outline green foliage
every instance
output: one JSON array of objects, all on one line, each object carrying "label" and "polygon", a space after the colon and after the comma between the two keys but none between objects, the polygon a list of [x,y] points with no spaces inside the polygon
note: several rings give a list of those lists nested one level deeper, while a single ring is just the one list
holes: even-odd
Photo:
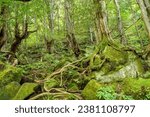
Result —
[{"label": "green foliage", "polygon": [[133,100],[133,98],[134,97],[123,94],[120,94],[116,93],[115,89],[113,88],[115,87],[109,86],[103,86],[105,87],[100,87],[98,91],[97,90],[97,95],[95,95],[99,98],[97,99],[104,100],[115,100],[119,99],[124,100]]},{"label": "green foliage", "polygon": [[110,86],[106,86],[108,87],[102,87],[99,89],[98,89],[96,97],[97,95],[98,99],[103,100],[113,100],[117,99],[117,96],[114,89]]}]

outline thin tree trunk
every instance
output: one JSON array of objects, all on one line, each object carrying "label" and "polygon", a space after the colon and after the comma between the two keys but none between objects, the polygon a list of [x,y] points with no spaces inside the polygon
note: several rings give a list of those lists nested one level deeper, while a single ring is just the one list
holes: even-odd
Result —
[{"label": "thin tree trunk", "polygon": [[[150,19],[148,15],[150,15],[148,13],[147,6],[146,8],[145,4],[143,0],[137,0],[138,3],[142,12],[143,19],[146,26],[149,38],[150,40]],[[149,3],[148,0],[147,2]]]},{"label": "thin tree trunk", "polygon": [[[145,46],[144,45],[142,38],[140,34],[140,32],[136,23],[134,24],[135,28],[137,37],[139,38],[141,47]],[[132,21],[135,22],[136,22],[135,15],[136,17],[136,14],[133,8],[132,7],[132,2],[129,2],[130,9],[132,13],[133,17],[132,15]]]},{"label": "thin tree trunk", "polygon": [[112,39],[110,34],[109,31],[108,25],[107,22],[107,13],[105,0],[93,0],[94,4],[96,7],[96,30],[98,43],[102,41],[107,41]]},{"label": "thin tree trunk", "polygon": [[114,0],[115,5],[117,13],[118,27],[118,29],[121,41],[122,44],[125,45],[127,44],[127,39],[126,41],[125,34],[123,28],[122,20],[120,11],[120,7],[118,1],[119,0]]},{"label": "thin tree trunk", "polygon": [[[48,17],[48,23],[49,31],[49,35],[44,35],[44,39],[46,47],[46,49],[49,54],[53,53],[53,47],[52,49],[54,42],[53,36],[54,34],[54,20],[55,22],[54,17],[54,12],[55,0],[45,0],[45,3],[49,9],[47,13]],[[45,18],[43,22],[44,22],[44,26],[47,27],[46,18]]]},{"label": "thin tree trunk", "polygon": [[0,28],[0,51],[6,42],[7,40],[7,22],[6,24],[7,16],[7,7],[4,2],[1,7],[1,11],[0,16],[2,19],[3,20],[2,25]]},{"label": "thin tree trunk", "polygon": [[69,43],[70,47],[74,53],[77,58],[80,54],[80,51],[79,46],[76,40],[74,32],[74,28],[72,16],[72,9],[73,5],[72,4],[73,0],[65,0],[65,17],[66,31],[67,35],[66,33],[66,37]]}]

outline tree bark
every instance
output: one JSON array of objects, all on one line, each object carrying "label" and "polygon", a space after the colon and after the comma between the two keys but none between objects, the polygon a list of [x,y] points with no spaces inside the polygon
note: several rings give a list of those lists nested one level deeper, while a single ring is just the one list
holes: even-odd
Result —
[{"label": "tree bark", "polygon": [[122,20],[120,11],[120,7],[118,1],[119,0],[114,0],[115,5],[117,13],[118,27],[119,34],[120,36],[120,40],[123,45],[126,45],[127,43],[127,41],[125,37],[125,33],[124,33]]},{"label": "tree bark", "polygon": [[110,39],[112,39],[110,34],[109,31],[107,20],[107,16],[106,5],[105,0],[93,0],[94,4],[96,8],[96,30],[97,36],[95,37],[99,38],[97,40],[98,43],[102,41],[112,40]]},{"label": "tree bark", "polygon": [[[28,23],[26,18],[25,17],[23,24],[23,28],[21,32],[19,29],[19,24],[17,20],[17,19],[16,17],[15,31],[15,40],[11,46],[11,48],[10,52],[15,53],[16,53],[17,50],[19,46],[24,39],[28,38],[28,36],[32,33],[36,32],[37,30],[32,31],[28,31]],[[21,33],[22,31],[22,35]]]},{"label": "tree bark", "polygon": [[6,7],[5,3],[3,3],[1,8],[1,12],[0,15],[3,21],[2,22],[2,26],[0,28],[0,51],[6,42],[7,40],[7,22],[6,24],[7,16],[7,5]]},{"label": "tree bark", "polygon": [[142,1],[144,0],[137,0],[137,4],[138,3],[141,10],[144,22],[148,33],[149,38],[150,40],[150,22],[149,11],[146,5],[145,4],[149,5],[147,4],[150,3],[148,0],[146,4],[145,1],[147,0]]},{"label": "tree bark", "polygon": [[74,53],[77,58],[80,54],[80,51],[79,46],[76,40],[74,32],[74,28],[72,16],[72,9],[73,5],[72,4],[73,0],[65,0],[65,6],[64,4],[65,8],[65,16],[66,30],[66,34],[67,32],[66,37],[69,43],[70,47]]}]

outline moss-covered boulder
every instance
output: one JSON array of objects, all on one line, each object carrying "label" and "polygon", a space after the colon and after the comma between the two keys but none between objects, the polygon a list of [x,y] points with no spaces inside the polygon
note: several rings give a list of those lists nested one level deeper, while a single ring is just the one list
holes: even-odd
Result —
[{"label": "moss-covered boulder", "polygon": [[99,82],[95,80],[91,80],[86,86],[82,92],[82,97],[83,95],[84,99],[90,100],[99,99],[122,99],[126,100],[128,99],[145,100],[150,100],[150,79],[136,78],[126,78],[121,82],[116,82],[104,84]]},{"label": "moss-covered boulder", "polygon": [[34,93],[34,89],[39,85],[35,83],[24,83],[21,87],[16,95],[13,99],[16,100],[24,100],[25,99],[33,93]]},{"label": "moss-covered boulder", "polygon": [[102,86],[95,80],[91,80],[86,86],[83,90],[82,93],[83,98],[87,100],[94,100],[98,99],[96,95],[97,95],[97,93],[98,89]]},{"label": "moss-covered boulder", "polygon": [[123,93],[127,95],[131,95],[134,99],[150,99],[150,79],[143,79],[141,78],[139,79],[128,78],[126,79],[122,82],[121,89]]},{"label": "moss-covered boulder", "polygon": [[16,82],[20,82],[22,74],[22,69],[18,68],[8,65],[7,66],[3,71],[0,71],[0,87],[2,87],[6,85],[11,82],[16,81]]},{"label": "moss-covered boulder", "polygon": [[97,72],[95,74],[97,80],[101,82],[106,82],[119,81],[123,80],[125,78],[136,78],[143,74],[144,73],[144,69],[140,60],[139,59],[135,60],[136,61],[130,63],[124,67],[120,69],[117,71],[110,72],[110,73],[105,75],[101,75],[101,73]]},{"label": "moss-covered boulder", "polygon": [[120,50],[118,50],[110,46],[106,46],[103,52],[103,54],[107,60],[108,58],[109,61],[113,61],[117,63],[115,64],[122,64],[126,62],[127,62],[128,58],[128,53],[124,51]]},{"label": "moss-covered boulder", "polygon": [[1,88],[0,89],[0,100],[7,100],[11,99],[15,96],[18,91],[20,87],[20,84],[17,82],[12,82],[7,85]]}]

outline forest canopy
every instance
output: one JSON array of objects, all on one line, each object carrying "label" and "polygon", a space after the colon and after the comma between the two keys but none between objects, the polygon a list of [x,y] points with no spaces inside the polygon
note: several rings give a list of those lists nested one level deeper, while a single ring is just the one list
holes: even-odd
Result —
[{"label": "forest canopy", "polygon": [[150,71],[150,4],[150,0],[0,0],[0,92],[0,99],[63,99],[150,99]]}]

